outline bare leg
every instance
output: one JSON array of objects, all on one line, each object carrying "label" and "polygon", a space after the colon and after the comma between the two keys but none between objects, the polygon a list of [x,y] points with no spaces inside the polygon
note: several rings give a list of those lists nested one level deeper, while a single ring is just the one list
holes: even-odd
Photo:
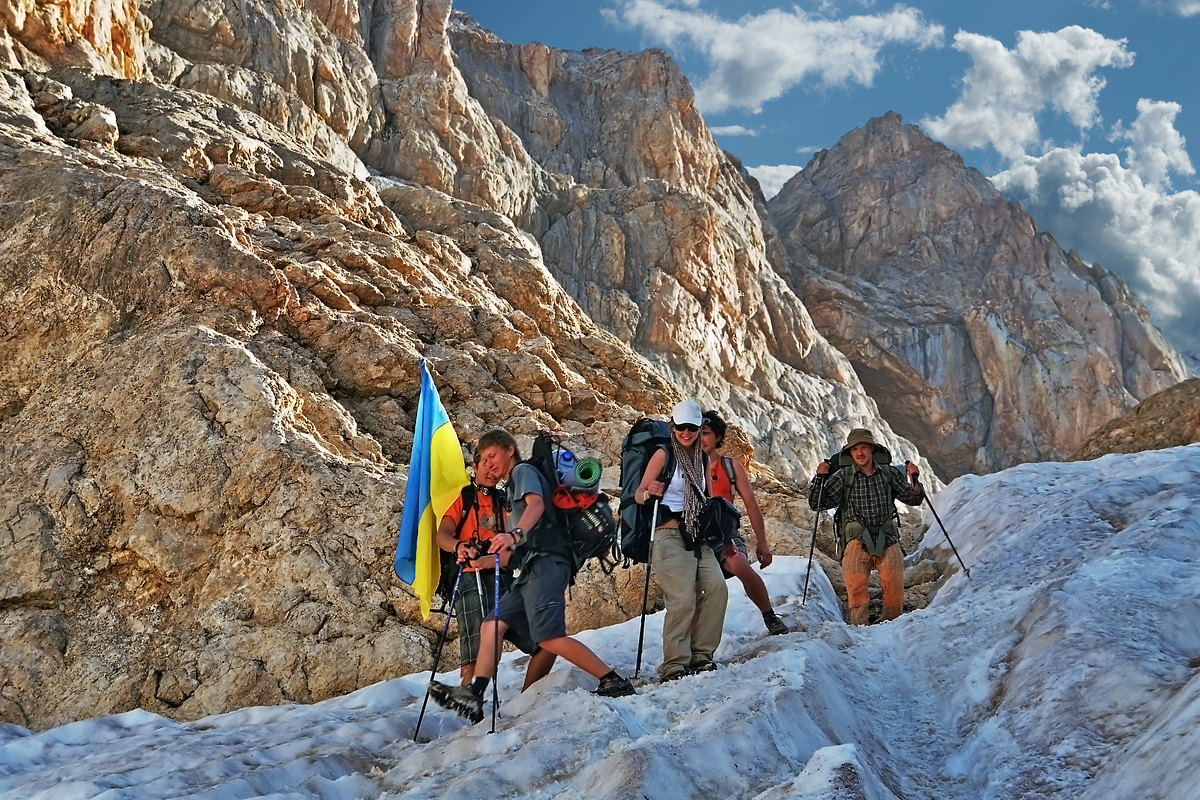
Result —
[{"label": "bare leg", "polygon": [[496,620],[485,620],[480,627],[480,640],[479,655],[476,659],[474,677],[492,679],[496,673],[498,646],[509,627],[506,623]]},{"label": "bare leg", "polygon": [[724,569],[736,576],[741,582],[748,597],[761,612],[766,612],[772,609],[768,591],[762,578],[753,568],[746,556],[734,548],[734,555],[726,558],[723,563]]},{"label": "bare leg", "polygon": [[542,678],[548,675],[557,659],[557,655],[542,647],[536,650],[528,662],[522,692]]},{"label": "bare leg", "polygon": [[598,679],[607,674],[611,670],[593,651],[581,642],[569,636],[564,636],[543,641],[538,643],[541,648],[556,656],[561,656],[569,662]]}]

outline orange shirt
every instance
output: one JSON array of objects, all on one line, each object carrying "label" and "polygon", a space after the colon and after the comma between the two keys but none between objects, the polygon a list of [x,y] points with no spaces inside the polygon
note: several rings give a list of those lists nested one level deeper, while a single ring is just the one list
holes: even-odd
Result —
[{"label": "orange shirt", "polygon": [[[489,493],[485,494],[481,489],[476,489],[476,506],[469,511],[467,519],[457,537],[457,541],[470,541],[473,537],[484,541],[489,540],[495,535],[497,524],[493,503],[493,496]],[[463,499],[461,494],[448,510],[444,518],[449,518],[457,526],[463,514]],[[476,571],[469,566],[464,571],[471,572]]]},{"label": "orange shirt", "polygon": [[710,458],[709,476],[710,492],[713,497],[723,497],[733,503],[735,488],[734,484],[735,476],[726,473],[724,457]]}]

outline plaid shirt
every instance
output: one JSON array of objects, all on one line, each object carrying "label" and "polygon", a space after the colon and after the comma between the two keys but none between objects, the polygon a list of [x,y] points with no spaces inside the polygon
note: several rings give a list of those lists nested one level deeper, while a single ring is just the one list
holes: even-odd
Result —
[{"label": "plaid shirt", "polygon": [[858,470],[850,489],[845,520],[855,520],[866,526],[874,527],[882,524],[892,517],[895,512],[894,502],[888,503],[886,482],[891,482],[893,499],[915,506],[921,503],[923,496],[908,483],[905,472],[890,466],[877,466],[873,474],[868,476],[856,466],[837,469],[823,480],[815,479],[810,483],[808,497],[810,508],[820,510],[835,508],[841,503],[843,482],[850,469]]}]

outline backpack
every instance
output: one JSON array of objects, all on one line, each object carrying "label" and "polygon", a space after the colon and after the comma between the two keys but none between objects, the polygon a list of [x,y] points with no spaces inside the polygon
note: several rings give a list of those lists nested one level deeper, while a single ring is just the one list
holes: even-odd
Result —
[{"label": "backpack", "polygon": [[667,454],[667,462],[661,475],[669,477],[675,471],[674,454],[670,443],[671,435],[670,426],[667,421],[644,418],[635,422],[622,443],[620,479],[621,490],[618,508],[621,552],[627,567],[631,563],[647,563],[649,559],[649,548],[651,535],[653,504],[640,505],[636,502],[635,493],[642,480],[646,465],[654,453],[660,448],[664,448]]},{"label": "backpack", "polygon": [[[573,492],[563,479],[576,486],[578,475],[565,476],[559,472],[559,465],[576,464],[574,459],[550,431],[541,431],[535,438],[529,458],[524,461],[535,468],[548,492],[545,498],[543,518],[539,523],[533,542],[535,547],[539,538],[546,535],[564,536],[573,574],[578,572],[589,559],[596,558],[605,574],[611,574],[619,557],[617,527],[608,496],[598,491]],[[598,484],[599,466],[586,462],[578,462],[594,470],[595,481],[588,475],[587,483]]]},{"label": "backpack", "polygon": [[696,539],[698,543],[709,545],[716,553],[721,544],[735,534],[740,524],[740,512],[727,498],[715,496],[707,499],[701,511],[697,525],[698,529]]},{"label": "backpack", "polygon": [[[843,474],[841,497],[834,514],[834,528],[837,533],[836,542],[836,559],[841,560],[848,542],[845,526],[844,511],[847,507],[849,496],[857,470],[853,469],[854,462],[847,452],[840,451],[827,459],[835,468],[827,477],[831,477],[839,471],[851,468]],[[876,444],[873,459],[877,469],[895,470],[890,452],[887,448]],[[899,515],[895,505],[890,482],[885,482],[889,505],[893,511],[893,519],[899,524]]]}]

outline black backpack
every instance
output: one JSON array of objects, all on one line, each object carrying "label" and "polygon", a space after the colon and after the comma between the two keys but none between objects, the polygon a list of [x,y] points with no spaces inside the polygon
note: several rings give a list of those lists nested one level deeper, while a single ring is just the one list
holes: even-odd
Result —
[{"label": "black backpack", "polygon": [[[573,573],[577,573],[589,559],[596,558],[605,574],[611,574],[619,558],[617,527],[608,495],[598,491],[592,503],[565,510],[554,503],[553,494],[560,487],[569,491],[563,484],[563,478],[558,471],[559,453],[564,449],[558,439],[548,431],[542,431],[535,437],[530,456],[525,462],[535,468],[548,492],[542,519],[537,527],[536,536],[559,535],[564,537]],[[554,552],[559,549],[549,545],[546,550]],[[535,539],[531,544],[536,548],[539,542]]]},{"label": "black backpack", "polygon": [[674,471],[674,453],[670,444],[671,436],[670,425],[667,421],[644,418],[634,423],[622,444],[620,482],[619,519],[621,551],[627,567],[630,562],[645,563],[649,561],[649,550],[654,503],[638,504],[634,496],[643,476],[648,461],[660,447],[666,450],[667,460],[662,476],[669,480]]}]

